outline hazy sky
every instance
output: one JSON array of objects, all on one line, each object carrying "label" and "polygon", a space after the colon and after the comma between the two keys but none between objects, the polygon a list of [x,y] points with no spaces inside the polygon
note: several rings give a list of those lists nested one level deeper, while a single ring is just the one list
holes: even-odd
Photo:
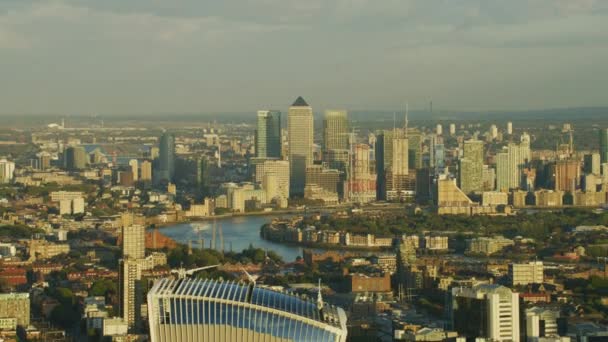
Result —
[{"label": "hazy sky", "polygon": [[436,108],[457,110],[518,109],[608,105],[608,0],[168,0],[0,0],[0,113],[53,113],[76,114],[243,111],[271,108],[285,109],[300,94],[317,110],[327,108],[368,109],[396,109],[407,100],[412,108],[423,108],[432,97]]}]

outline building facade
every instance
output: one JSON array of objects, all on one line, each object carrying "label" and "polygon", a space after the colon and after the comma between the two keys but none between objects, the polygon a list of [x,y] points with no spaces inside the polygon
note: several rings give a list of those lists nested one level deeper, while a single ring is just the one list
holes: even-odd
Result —
[{"label": "building facade", "polygon": [[281,158],[281,152],[282,148],[281,141],[281,111],[261,110],[257,114],[257,127],[255,133],[255,156],[259,158]]},{"label": "building facade", "polygon": [[290,168],[290,194],[293,196],[302,196],[304,192],[305,182],[306,168],[313,163],[313,138],[314,134],[313,119],[313,112],[311,108],[301,96],[289,107],[288,116],[289,158]]},{"label": "building facade", "polygon": [[346,341],[346,316],[343,309],[324,304],[320,296],[316,303],[289,294],[276,292],[251,285],[205,279],[185,279],[177,280],[166,278],[156,282],[148,294],[148,307],[151,342],[178,341],[268,341],[272,342],[287,341],[323,341],[342,342]]}]

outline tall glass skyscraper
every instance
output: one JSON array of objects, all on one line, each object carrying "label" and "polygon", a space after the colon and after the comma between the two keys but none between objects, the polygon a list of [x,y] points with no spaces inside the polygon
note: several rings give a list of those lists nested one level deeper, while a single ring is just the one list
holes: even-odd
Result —
[{"label": "tall glass skyscraper", "polygon": [[148,294],[148,303],[150,334],[152,342],[178,341],[186,342],[193,341],[312,341],[341,342],[346,341],[347,330],[345,312],[340,308],[325,304],[320,300],[315,302],[292,295],[241,283],[223,282],[207,279],[178,279],[167,278],[157,281]]},{"label": "tall glass skyscraper", "polygon": [[600,129],[599,136],[600,155],[600,159],[601,163],[608,163],[608,128],[603,128],[605,129]]},{"label": "tall glass skyscraper", "polygon": [[281,111],[276,111],[262,110],[257,112],[257,127],[255,133],[255,154],[257,158],[281,158]]},{"label": "tall glass skyscraper", "polygon": [[323,152],[327,152],[331,150],[344,150],[349,149],[348,128],[347,110],[326,110],[323,122]]},{"label": "tall glass skyscraper", "polygon": [[301,196],[304,194],[306,167],[313,164],[313,139],[314,135],[313,120],[313,112],[311,108],[302,97],[298,97],[289,109],[288,114],[289,153],[290,171],[290,195]]},{"label": "tall glass skyscraper", "polygon": [[164,180],[172,182],[174,181],[175,169],[175,139],[173,134],[165,132],[161,137],[159,145],[159,149],[158,180],[160,181]]}]

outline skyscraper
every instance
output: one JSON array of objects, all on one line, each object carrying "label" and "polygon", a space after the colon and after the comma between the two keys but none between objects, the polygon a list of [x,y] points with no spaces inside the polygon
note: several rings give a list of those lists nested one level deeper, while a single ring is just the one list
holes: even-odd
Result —
[{"label": "skyscraper", "polygon": [[463,157],[459,162],[459,184],[462,191],[467,194],[474,192],[482,191],[483,187],[483,172],[484,150],[484,142],[477,140],[469,140],[464,142],[463,153]]},{"label": "skyscraper", "polygon": [[388,200],[388,192],[393,191],[394,186],[400,184],[399,180],[394,178],[409,179],[408,175],[411,168],[410,158],[413,154],[409,147],[409,140],[405,135],[402,129],[395,130],[384,130],[378,134],[376,144],[376,161],[377,183],[377,200]]},{"label": "skyscraper", "polygon": [[605,129],[600,129],[599,136],[599,140],[600,153],[601,163],[608,163],[608,128],[603,128]]},{"label": "skyscraper", "polygon": [[347,112],[344,110],[326,110],[323,121],[323,152],[326,153],[331,150],[344,150],[349,149],[348,129],[348,123]]},{"label": "skyscraper", "polygon": [[255,156],[258,158],[281,158],[281,152],[282,148],[281,143],[281,112],[279,111],[260,110],[257,114],[257,127],[255,133]]},{"label": "skyscraper", "polygon": [[139,177],[138,166],[138,160],[136,159],[132,159],[129,161],[129,165],[131,169],[133,180],[134,182],[138,181]]},{"label": "skyscraper", "polygon": [[151,181],[152,179],[152,163],[147,160],[143,160],[141,164],[141,175],[140,179],[143,181]]},{"label": "skyscraper", "polygon": [[85,148],[82,146],[69,146],[65,151],[64,157],[65,159],[65,165],[67,170],[73,171],[77,170],[81,170],[85,168],[87,163],[87,156]]},{"label": "skyscraper", "polygon": [[422,136],[421,132],[416,129],[407,129],[408,148],[409,152],[408,160],[409,168],[413,170],[422,168]]},{"label": "skyscraper", "polygon": [[585,174],[589,174],[600,175],[601,173],[601,169],[600,154],[598,153],[592,153],[590,154],[585,154],[584,157],[584,172]]},{"label": "skyscraper", "polygon": [[124,319],[128,326],[130,332],[138,333],[141,327],[141,306],[143,302],[143,290],[141,278],[142,274],[142,260],[128,258],[119,260],[119,301],[120,299],[119,312],[120,316]]},{"label": "skyscraper", "polygon": [[508,191],[512,189],[516,189],[522,187],[522,176],[524,168],[529,158],[530,152],[529,143],[525,140],[520,144],[510,143],[503,148],[502,152],[496,154],[496,169],[497,191]]},{"label": "skyscraper", "polygon": [[268,201],[272,200],[277,195],[288,200],[290,187],[289,185],[290,179],[289,166],[289,162],[284,160],[264,160],[255,165],[255,170],[254,181],[263,185],[264,190],[268,191],[268,181],[265,181],[265,176],[273,175],[274,182],[273,187],[276,191],[275,196],[271,196],[267,197]]},{"label": "skyscraper", "polygon": [[175,138],[173,134],[166,132],[161,136],[159,146],[159,152],[158,177],[158,181],[166,181],[173,182],[175,173]]},{"label": "skyscraper", "polygon": [[148,313],[151,342],[177,341],[190,342],[199,341],[302,341],[345,342],[347,333],[345,313],[343,309],[324,303],[319,292],[316,302],[282,292],[277,292],[250,284],[223,282],[207,279],[183,279],[177,280],[165,278],[156,282],[148,294]]},{"label": "skyscraper", "polygon": [[288,114],[289,155],[290,171],[290,194],[293,196],[302,196],[304,192],[306,172],[306,167],[313,164],[313,140],[314,136],[313,119],[313,112],[311,108],[302,97],[298,97],[289,109]]}]

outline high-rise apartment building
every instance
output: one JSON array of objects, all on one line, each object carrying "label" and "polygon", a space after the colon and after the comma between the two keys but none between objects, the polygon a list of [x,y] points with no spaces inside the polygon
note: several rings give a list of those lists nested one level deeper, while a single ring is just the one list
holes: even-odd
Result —
[{"label": "high-rise apartment building", "polygon": [[0,162],[0,183],[7,183],[11,182],[14,177],[15,163],[11,161],[9,161],[5,159],[1,159]]},{"label": "high-rise apartment building", "polygon": [[508,122],[507,125],[507,133],[508,135],[512,135],[513,133],[513,127],[512,122]]},{"label": "high-rise apartment building", "polygon": [[457,287],[452,289],[451,298],[451,318],[452,328],[467,339],[484,338],[494,341],[503,342],[520,342],[519,313],[519,296],[506,287],[492,284],[484,284],[468,288]]},{"label": "high-rise apartment building", "polygon": [[562,340],[558,338],[560,331],[559,327],[560,311],[554,308],[542,307],[533,307],[525,310],[525,322],[526,324],[525,329],[527,341],[539,341],[543,338],[547,338],[548,341],[567,341],[570,339]]},{"label": "high-rise apartment building", "polygon": [[151,342],[180,341],[186,342],[203,341],[300,341],[345,342],[347,333],[345,312],[340,308],[326,304],[319,293],[316,302],[282,292],[276,292],[250,284],[223,282],[207,279],[183,279],[177,280],[166,278],[156,282],[148,294],[148,314]]},{"label": "high-rise apartment building", "polygon": [[119,314],[127,324],[130,332],[139,332],[141,328],[141,306],[143,303],[142,270],[145,259],[138,259],[126,258],[119,260]]},{"label": "high-rise apartment building", "polygon": [[601,163],[608,163],[608,128],[604,128],[599,130],[599,141],[600,153]]},{"label": "high-rise apartment building", "polygon": [[[383,131],[377,136],[375,156],[376,156],[376,165],[377,179],[376,183],[378,200],[388,200],[388,194],[391,192],[400,192],[410,188],[415,188],[415,185],[412,186],[412,179],[415,184],[415,174],[410,175],[410,170],[414,170],[411,159],[417,157],[417,148],[410,149],[410,137],[405,135],[405,130],[401,129]],[[414,144],[418,144],[420,136],[416,135],[416,132],[412,131]]]},{"label": "high-rise apartment building", "polygon": [[479,140],[469,140],[464,142],[463,151],[463,157],[459,162],[459,188],[465,193],[479,192],[483,190],[483,177],[484,155],[484,143]]},{"label": "high-rise apartment building", "polygon": [[130,224],[132,225],[122,226],[122,244],[123,258],[141,259],[145,258],[145,226],[136,224]]},{"label": "high-rise apartment building", "polygon": [[512,189],[517,189],[522,187],[522,177],[523,171],[530,157],[530,151],[529,142],[524,140],[521,144],[510,143],[504,147],[502,151],[496,154],[496,167],[497,189],[499,191],[508,191]]},{"label": "high-rise apartment building", "polygon": [[161,136],[159,146],[159,153],[158,160],[159,158],[158,169],[158,181],[166,181],[173,182],[175,174],[175,138],[173,134],[166,132]]},{"label": "high-rise apartment building", "polygon": [[437,124],[436,127],[436,135],[441,136],[443,132],[443,128],[441,124]]},{"label": "high-rise apartment building", "polygon": [[515,263],[509,264],[509,277],[511,280],[513,286],[521,285],[536,284],[542,284],[544,281],[544,267],[542,261],[532,261],[534,262],[522,263]]},{"label": "high-rise apartment building", "polygon": [[152,179],[152,163],[148,160],[143,160],[141,163],[140,181],[151,181]]},{"label": "high-rise apartment building", "polygon": [[281,158],[282,147],[281,134],[281,111],[260,110],[257,114],[257,127],[255,133],[255,156],[258,158]]},{"label": "high-rise apartment building", "polygon": [[314,136],[313,117],[313,112],[311,108],[302,97],[298,97],[289,109],[288,114],[289,155],[290,171],[290,194],[293,196],[302,196],[304,192],[306,173],[306,168],[313,163],[313,140]]},{"label": "high-rise apartment building", "polygon": [[326,153],[331,150],[345,150],[349,149],[349,139],[348,134],[349,128],[347,110],[327,110],[324,115],[323,124],[323,152]]},{"label": "high-rise apartment building", "polygon": [[132,174],[132,178],[133,182],[134,182],[138,181],[139,177],[139,164],[137,159],[131,159],[130,161],[129,159],[129,164],[130,170]]},{"label": "high-rise apartment building", "polygon": [[451,125],[450,123],[449,129],[450,135],[455,135],[456,133],[456,126],[453,122]]}]

